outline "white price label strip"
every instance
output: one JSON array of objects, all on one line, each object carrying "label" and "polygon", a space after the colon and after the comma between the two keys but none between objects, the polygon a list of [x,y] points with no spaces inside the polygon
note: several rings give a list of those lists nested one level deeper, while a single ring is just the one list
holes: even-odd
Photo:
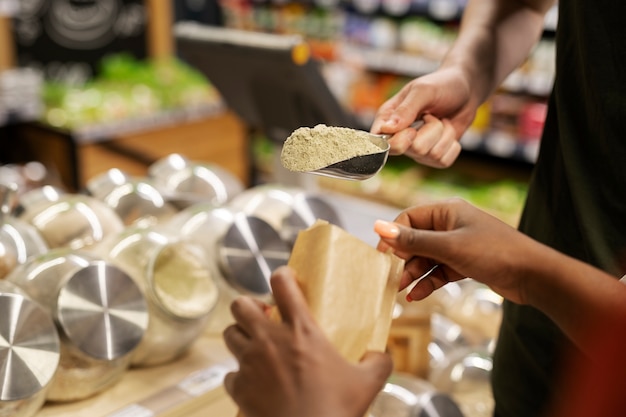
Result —
[{"label": "white price label strip", "polygon": [[204,369],[199,370],[191,374],[176,385],[166,388],[155,394],[135,404],[131,404],[108,415],[105,417],[155,417],[164,412],[178,406],[191,398],[200,396],[219,387],[223,382],[225,375],[229,372],[237,369],[237,362],[231,358],[220,363]]},{"label": "white price label strip", "polygon": [[132,404],[109,415],[106,417],[153,417],[156,415],[152,411],[140,405],[136,404]]},{"label": "white price label strip", "polygon": [[233,359],[232,364],[230,361],[195,372],[178,384],[178,388],[179,388],[188,394],[195,397],[203,394],[216,388],[222,384],[225,376],[227,373],[236,369],[236,363]]}]

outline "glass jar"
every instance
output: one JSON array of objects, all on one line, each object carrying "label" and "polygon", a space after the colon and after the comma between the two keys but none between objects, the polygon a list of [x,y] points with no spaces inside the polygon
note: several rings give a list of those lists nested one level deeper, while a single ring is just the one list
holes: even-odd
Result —
[{"label": "glass jar", "polygon": [[12,271],[5,279],[21,288],[28,296],[41,305],[54,320],[62,341],[59,367],[47,394],[47,399],[55,401],[72,401],[82,399],[103,391],[117,382],[130,364],[131,354],[138,346],[148,326],[148,315],[146,302],[139,288],[132,279],[120,269],[92,254],[67,248],[57,248],[32,258]]},{"label": "glass jar", "polygon": [[311,226],[319,219],[325,220],[341,227],[341,222],[338,214],[334,208],[319,195],[294,187],[290,187],[274,184],[266,184],[248,189],[237,195],[228,203],[228,207],[235,211],[241,212],[264,220],[277,230],[282,238],[292,247],[295,242],[298,232]]},{"label": "glass jar", "polygon": [[35,228],[29,224],[11,215],[12,206],[11,201],[14,197],[17,190],[17,186],[13,184],[0,184],[0,280],[4,277],[19,264],[23,264],[29,257],[43,253],[48,250],[48,246]]},{"label": "glass jar", "polygon": [[192,161],[179,154],[172,154],[153,163],[148,170],[149,177],[153,179],[156,187],[171,201],[179,208],[185,208],[196,203],[205,202],[221,205],[225,203],[244,189],[242,182],[228,171],[214,164]]},{"label": "glass jar", "polygon": [[460,417],[464,416],[455,400],[447,394],[439,390],[429,382],[410,374],[398,373],[393,373],[370,407],[369,417],[438,417],[442,416],[451,417]]},{"label": "glass jar", "polygon": [[17,286],[7,281],[0,281],[0,356],[2,364],[0,368],[0,416],[23,417],[31,417],[37,413],[45,401],[47,392],[58,368],[60,357],[60,340],[52,318],[43,308],[31,299]]},{"label": "glass jar", "polygon": [[220,290],[220,296],[214,317],[210,322],[206,332],[219,335],[224,328],[232,322],[229,306],[231,301],[240,294],[250,295],[266,301],[271,299],[269,280],[274,269],[287,263],[290,252],[290,248],[271,225],[261,219],[209,203],[198,203],[183,210],[173,217],[165,226],[171,231],[175,231],[184,239],[192,242],[202,249],[203,258],[210,261],[217,275],[217,284]]},{"label": "glass jar", "polygon": [[493,415],[494,403],[491,386],[491,373],[493,365],[492,354],[486,347],[459,347],[447,355],[446,361],[439,363],[432,368],[429,379],[438,390],[446,393],[456,400],[466,416],[471,417],[488,417]]},{"label": "glass jar", "polygon": [[123,230],[124,224],[117,214],[103,202],[91,196],[67,193],[50,186],[45,186],[30,191],[22,195],[19,201],[20,207],[19,218],[35,227],[46,242],[50,248],[67,247],[73,249],[87,248],[108,236]]},{"label": "glass jar", "polygon": [[502,317],[502,308],[503,298],[492,290],[487,286],[469,278],[464,281],[462,298],[455,303],[449,306],[446,312],[447,316],[454,320],[470,332],[476,334],[474,343],[485,346],[494,344],[497,337]]},{"label": "glass jar", "polygon": [[178,211],[174,206],[165,201],[164,197],[155,187],[148,178],[133,177],[116,168],[88,180],[87,187],[89,194],[102,201],[116,212],[126,226],[136,225],[146,227],[160,223],[166,220]]},{"label": "glass jar", "polygon": [[215,273],[201,249],[196,245],[157,227],[146,228],[132,227],[115,236],[111,236],[92,249],[126,272],[138,283],[148,303],[150,318],[149,326],[143,339],[133,356],[132,363],[137,366],[150,366],[165,363],[180,357],[203,332],[212,311],[217,302],[219,293],[215,280]]}]

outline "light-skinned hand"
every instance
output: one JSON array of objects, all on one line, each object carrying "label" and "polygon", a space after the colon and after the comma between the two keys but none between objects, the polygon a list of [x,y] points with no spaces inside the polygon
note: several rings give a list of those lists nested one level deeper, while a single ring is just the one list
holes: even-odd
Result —
[{"label": "light-skinned hand", "polygon": [[[461,152],[459,140],[470,125],[476,113],[479,103],[471,99],[469,83],[461,71],[453,67],[441,69],[408,82],[401,90],[380,107],[369,131],[376,134],[390,134],[390,155],[403,154],[424,165],[439,168],[450,167]],[[425,124],[417,130],[409,127],[415,120],[424,119]]]}]

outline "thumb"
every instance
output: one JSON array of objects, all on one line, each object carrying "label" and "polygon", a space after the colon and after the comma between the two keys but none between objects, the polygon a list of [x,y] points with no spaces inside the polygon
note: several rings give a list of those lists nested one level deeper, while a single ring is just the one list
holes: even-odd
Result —
[{"label": "thumb", "polygon": [[407,127],[417,119],[420,113],[421,105],[415,103],[414,94],[412,94],[410,86],[407,85],[397,94],[389,99],[380,106],[375,119],[371,127],[371,133],[377,133],[393,134]]},{"label": "thumb", "polygon": [[281,266],[275,269],[270,279],[274,300],[279,311],[283,321],[289,324],[302,323],[309,323],[313,321],[306,299],[296,279],[295,271],[291,268],[287,266]]},{"label": "thumb", "polygon": [[[415,256],[434,258],[435,254],[440,253],[438,248],[439,240],[436,235],[442,232],[436,232],[428,230],[416,229],[408,227],[395,223],[382,220],[376,220],[374,227],[374,231],[380,236],[383,243],[393,249],[397,255],[405,259]],[[378,248],[385,247],[381,243]]]}]

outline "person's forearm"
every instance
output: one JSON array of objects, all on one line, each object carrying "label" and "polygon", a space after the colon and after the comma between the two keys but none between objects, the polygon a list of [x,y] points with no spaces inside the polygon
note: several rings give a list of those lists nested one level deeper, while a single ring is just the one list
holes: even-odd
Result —
[{"label": "person's forearm", "polygon": [[460,65],[470,81],[473,97],[479,104],[487,99],[510,73],[523,63],[542,33],[545,14],[554,2],[550,0],[470,0],[465,9],[462,19],[458,37],[442,63],[442,67]]},{"label": "person's forearm", "polygon": [[572,341],[584,351],[589,349],[592,342],[588,336],[601,325],[621,316],[626,318],[626,286],[616,278],[590,265],[569,257],[550,248],[537,245],[533,250],[537,253],[536,257],[525,258],[536,260],[524,266],[521,279],[524,283],[527,302],[550,317]]}]

